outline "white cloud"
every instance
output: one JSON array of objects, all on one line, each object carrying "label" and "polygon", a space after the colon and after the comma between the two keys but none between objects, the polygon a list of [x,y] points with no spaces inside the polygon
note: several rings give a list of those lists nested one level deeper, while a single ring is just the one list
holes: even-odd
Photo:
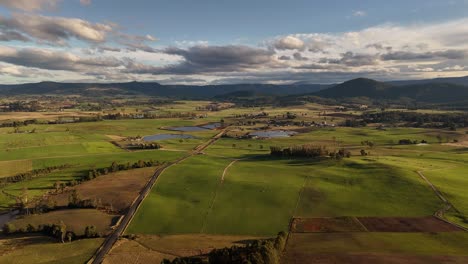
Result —
[{"label": "white cloud", "polygon": [[92,42],[104,42],[106,39],[106,35],[114,30],[114,25],[110,24],[96,23],[92,23],[88,21],[76,18],[54,17],[45,16],[33,14],[24,14],[16,13],[9,17],[0,16],[0,29],[14,31],[26,34],[40,41],[50,43],[52,44],[65,45],[67,40],[73,37],[77,39]]},{"label": "white cloud", "polygon": [[356,10],[358,11],[353,11],[352,15],[355,17],[363,17],[367,15],[367,14],[366,12],[361,10]]},{"label": "white cloud", "polygon": [[0,0],[0,5],[5,6],[8,8],[17,9],[30,12],[33,11],[37,11],[45,9],[54,9],[61,0]]},{"label": "white cloud", "polygon": [[298,50],[302,50],[304,47],[304,42],[300,39],[293,36],[284,36],[286,37],[282,37],[274,41],[273,45],[274,47],[275,48],[279,50],[294,50],[294,49]]}]

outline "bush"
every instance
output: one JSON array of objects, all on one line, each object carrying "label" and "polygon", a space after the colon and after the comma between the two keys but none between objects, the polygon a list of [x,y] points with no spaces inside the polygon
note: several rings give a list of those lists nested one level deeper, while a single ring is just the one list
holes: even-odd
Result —
[{"label": "bush", "polygon": [[9,235],[7,234],[12,234],[16,232],[16,227],[11,223],[6,223],[3,227],[2,229],[3,233]]}]

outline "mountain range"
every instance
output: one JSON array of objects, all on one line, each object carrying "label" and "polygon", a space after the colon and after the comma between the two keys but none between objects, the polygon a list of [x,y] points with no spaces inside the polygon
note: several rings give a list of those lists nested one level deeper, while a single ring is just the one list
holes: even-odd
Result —
[{"label": "mountain range", "polygon": [[197,86],[193,85],[164,85],[154,82],[99,83],[69,83],[47,82],[5,85],[0,85],[0,95],[77,95],[88,96],[143,95],[175,98],[206,99],[214,98],[220,100],[225,98],[259,96],[300,96],[309,95],[333,99],[360,97],[365,97],[373,99],[394,100],[405,98],[419,102],[434,103],[468,102],[468,76],[464,77],[446,78],[384,82],[363,78],[358,78],[338,84],[309,84],[303,83],[278,85],[272,84],[229,84]]}]

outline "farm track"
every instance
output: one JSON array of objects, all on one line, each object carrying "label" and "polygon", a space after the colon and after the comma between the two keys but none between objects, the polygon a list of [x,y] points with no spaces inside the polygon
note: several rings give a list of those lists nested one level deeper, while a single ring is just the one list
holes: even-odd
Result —
[{"label": "farm track", "polygon": [[202,233],[205,231],[206,223],[208,217],[212,210],[218,194],[220,189],[224,182],[225,176],[229,168],[238,161],[241,159],[236,159],[232,161],[225,167],[225,168],[222,174],[220,181],[219,181],[215,191],[215,193],[213,197],[209,207],[205,215],[200,233]]},{"label": "farm track", "polygon": [[429,179],[421,172],[423,171],[417,171],[417,173],[431,188],[438,197],[444,204],[444,206],[440,209],[434,213],[434,216],[439,219],[465,231],[468,231],[468,229],[464,227],[449,221],[444,218],[444,214],[451,209],[457,210],[448,200],[437,188],[433,183],[429,181]]},{"label": "farm track", "polygon": [[151,178],[142,190],[139,195],[134,201],[123,218],[120,225],[108,236],[101,247],[97,250],[95,254],[88,262],[89,263],[97,264],[102,263],[105,257],[110,251],[121,235],[123,234],[139,208],[143,201],[150,192],[156,181],[161,174],[168,168],[174,165],[176,165],[189,158],[195,155],[199,154],[205,149],[215,142],[226,132],[226,128],[212,138],[207,142],[199,146],[193,151],[187,155],[178,159],[177,160],[157,169]]}]

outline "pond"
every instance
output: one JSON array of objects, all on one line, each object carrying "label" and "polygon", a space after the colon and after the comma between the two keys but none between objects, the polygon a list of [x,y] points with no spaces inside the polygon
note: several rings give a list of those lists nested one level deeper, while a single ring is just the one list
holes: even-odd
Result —
[{"label": "pond", "polygon": [[157,135],[152,135],[143,137],[143,141],[155,141],[159,140],[176,139],[190,139],[195,138],[194,136],[185,134],[155,134]]},{"label": "pond", "polygon": [[272,130],[270,131],[259,131],[250,133],[249,135],[254,137],[267,138],[287,137],[289,137],[298,133],[297,132],[291,131],[276,130]]}]

